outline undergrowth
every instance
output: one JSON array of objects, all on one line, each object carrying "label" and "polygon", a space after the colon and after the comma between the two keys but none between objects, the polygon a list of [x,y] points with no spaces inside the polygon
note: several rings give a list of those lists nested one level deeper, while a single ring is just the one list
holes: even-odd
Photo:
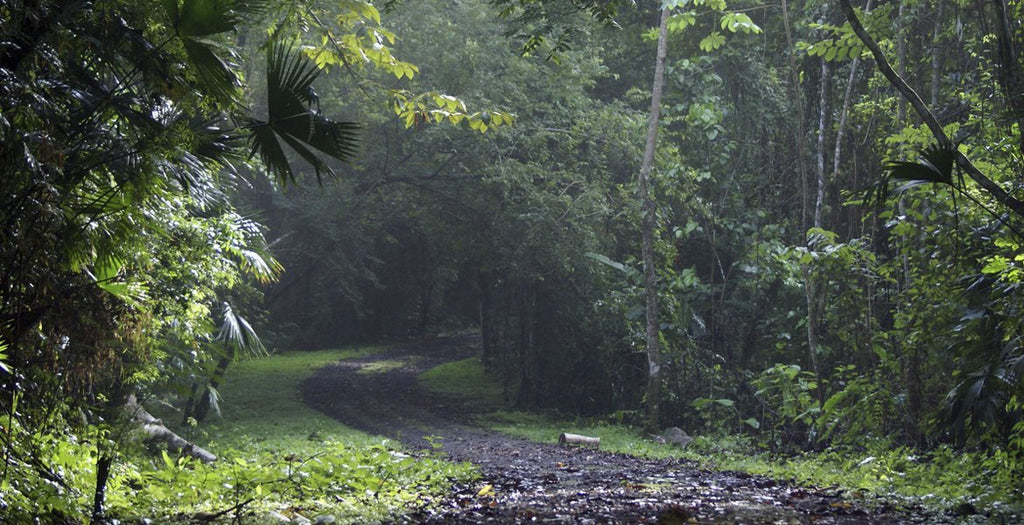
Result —
[{"label": "undergrowth", "polygon": [[[218,455],[218,461],[207,464],[166,451],[145,450],[124,440],[107,489],[107,514],[125,523],[275,523],[301,516],[312,521],[340,523],[393,522],[401,513],[426,506],[449,489],[452,483],[474,479],[477,471],[469,464],[453,464],[436,453],[407,453],[396,443],[349,428],[302,404],[299,384],[315,370],[343,358],[381,351],[378,347],[361,350],[337,350],[287,353],[238,363],[230,369],[219,390],[222,415],[203,425],[174,428],[178,433]],[[87,522],[95,476],[95,445],[54,436],[52,445],[38,461],[63,475],[61,483],[30,484],[28,480],[5,478],[0,495],[0,510],[5,515],[0,522]],[[182,415],[150,401],[150,408],[170,426]]]},{"label": "undergrowth", "polygon": [[[445,492],[453,481],[472,479],[476,471],[467,464],[451,464],[440,457],[427,454],[407,455],[397,443],[356,431],[303,404],[299,384],[315,370],[342,359],[380,353],[383,348],[369,347],[358,350],[331,350],[315,352],[292,352],[242,362],[230,370],[219,391],[223,412],[220,419],[192,434],[222,456],[219,462],[208,465],[182,459],[165,457],[149,470],[137,473],[144,490],[134,492],[124,512],[135,511],[139,500],[156,502],[151,511],[158,514],[169,498],[176,501],[168,508],[175,512],[196,515],[224,512],[244,503],[243,510],[257,515],[275,512],[287,517],[328,515],[341,522],[359,523],[386,521],[405,510],[429,504],[434,497]],[[234,517],[234,510],[224,517]]]}]

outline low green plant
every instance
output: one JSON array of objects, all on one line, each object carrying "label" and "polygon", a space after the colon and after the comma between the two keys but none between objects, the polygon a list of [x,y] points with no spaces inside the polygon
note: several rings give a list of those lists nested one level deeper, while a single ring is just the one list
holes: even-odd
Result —
[{"label": "low green plant", "polygon": [[[156,523],[211,522],[267,522],[276,514],[287,518],[329,516],[337,523],[391,522],[406,511],[426,506],[457,482],[468,482],[479,475],[472,465],[447,461],[437,452],[410,454],[395,443],[351,429],[304,405],[299,389],[303,380],[318,369],[337,360],[381,352],[378,347],[281,354],[242,361],[227,374],[219,389],[224,408],[220,418],[203,425],[184,425],[174,431],[218,455],[218,462],[206,463],[164,450],[153,454],[124,437],[117,442],[118,457],[107,485],[106,515],[129,521],[149,520]],[[54,435],[33,437],[33,442],[46,446],[22,458],[10,458],[7,469],[26,471],[24,476],[11,472],[0,480],[0,514],[13,523],[88,520],[97,461],[96,444]],[[168,425],[182,419],[165,404],[149,403]],[[0,422],[6,435],[16,436],[20,431],[5,420]],[[40,469],[53,470],[52,480],[39,475]]]},{"label": "low green plant", "polygon": [[818,379],[812,372],[803,370],[797,365],[776,364],[762,372],[752,383],[757,390],[756,395],[761,401],[764,409],[763,426],[769,433],[771,444],[776,447],[783,444],[805,442],[812,437],[807,433],[812,429],[821,408],[815,393],[819,387]]},{"label": "low green plant", "polygon": [[235,518],[243,516],[267,516],[274,513],[291,518],[301,516],[310,519],[327,513],[341,522],[360,523],[391,520],[402,511],[426,505],[433,498],[445,492],[453,482],[464,482],[474,478],[476,471],[467,465],[450,463],[433,454],[413,456],[396,449],[394,445],[384,440],[370,447],[327,440],[288,454],[266,450],[226,451],[217,463],[205,464],[187,457],[175,457],[164,453],[158,462],[122,478],[123,487],[131,490],[111,499],[111,508],[116,515],[129,518],[147,518],[172,521],[178,516]]},{"label": "low green plant", "polygon": [[[22,439],[6,443],[4,462],[4,475],[0,477],[0,515],[4,523],[31,523],[35,521],[61,520],[84,521],[88,518],[95,478],[96,448],[88,443],[66,437],[75,435],[69,432],[64,436],[49,433],[33,435],[31,444]],[[3,418],[0,428],[6,439],[25,437],[24,431],[13,418]]]}]

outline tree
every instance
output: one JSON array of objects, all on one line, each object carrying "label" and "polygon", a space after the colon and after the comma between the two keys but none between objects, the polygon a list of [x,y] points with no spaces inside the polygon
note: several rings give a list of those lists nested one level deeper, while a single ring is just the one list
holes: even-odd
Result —
[{"label": "tree", "polygon": [[[950,158],[951,162],[940,162],[929,181],[953,184],[952,166],[953,162],[995,199],[1019,217],[1024,217],[1024,202],[1011,195],[983,172],[963,153],[956,146],[936,117],[913,88],[893,69],[884,53],[861,23],[849,0],[840,0],[840,5],[854,32],[872,54],[880,71],[910,104],[933,135],[943,156]],[[1003,62],[1000,67],[1003,88],[1007,91],[1011,115],[1021,115],[1023,105],[1019,91],[1013,91],[1019,84],[1021,65],[1018,58],[1017,45],[1012,39],[1005,17],[1009,7],[998,0],[996,6],[1000,53],[999,57]],[[1020,147],[1024,153],[1024,142]]]},{"label": "tree", "polygon": [[647,425],[650,430],[659,429],[659,409],[661,394],[661,353],[659,335],[657,268],[654,253],[654,240],[657,211],[649,189],[657,142],[659,116],[661,109],[661,99],[667,50],[668,26],[671,10],[664,7],[661,12],[657,40],[657,50],[645,149],[638,182],[641,204],[642,255],[644,271],[646,332],[645,339],[647,362],[647,384],[646,393]]},{"label": "tree", "polygon": [[[27,479],[22,491],[7,498],[11,505],[32,500],[66,483],[46,462],[45,440],[77,434],[96,444],[97,472],[91,517],[102,520],[106,480],[118,450],[123,405],[136,394],[143,397],[182,378],[208,375],[215,330],[210,311],[225,300],[248,309],[257,295],[254,282],[272,280],[281,269],[267,251],[261,226],[237,213],[232,202],[235,185],[268,172],[281,187],[302,179],[295,167],[305,165],[320,182],[355,155],[357,124],[328,118],[320,109],[313,84],[328,67],[344,67],[354,75],[367,65],[410,79],[416,67],[393,58],[389,50],[395,36],[379,27],[380,15],[371,3],[359,1],[328,9],[313,3],[184,0],[164,2],[158,8],[115,1],[106,3],[0,2],[0,57],[0,105],[1,219],[8,234],[0,245],[0,344],[5,350],[1,406],[6,414],[3,479]],[[510,115],[468,114],[460,100],[434,93],[417,95],[395,92],[389,107],[400,117],[464,123],[478,132],[511,122]],[[242,71],[261,52],[265,54],[265,70]],[[303,42],[300,27],[319,37],[313,45]],[[81,508],[53,508],[59,515],[78,516]],[[219,359],[211,388],[227,365]],[[249,93],[259,92],[266,100],[251,105]],[[252,42],[252,35],[269,34],[264,42]]]}]

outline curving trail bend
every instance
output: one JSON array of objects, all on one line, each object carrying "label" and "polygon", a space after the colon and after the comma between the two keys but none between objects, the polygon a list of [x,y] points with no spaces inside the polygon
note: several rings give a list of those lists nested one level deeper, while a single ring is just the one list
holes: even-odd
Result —
[{"label": "curving trail bend", "polygon": [[[637,458],[595,450],[529,442],[480,429],[472,424],[472,413],[455,401],[427,394],[417,387],[416,375],[434,366],[473,355],[478,350],[478,336],[455,336],[423,339],[401,345],[379,355],[342,361],[318,370],[301,386],[304,402],[353,428],[399,440],[412,448],[429,448],[431,442],[441,443],[441,450],[453,460],[478,464],[483,479],[475,486],[456,486],[448,498],[429,507],[410,512],[403,520],[409,523],[562,523],[568,524],[625,523],[803,523],[826,524],[867,523],[954,523],[952,517],[927,513],[921,509],[863,508],[858,502],[845,500],[834,491],[802,488],[743,473],[707,471],[685,461]],[[494,491],[479,495],[483,484],[492,484]]]}]

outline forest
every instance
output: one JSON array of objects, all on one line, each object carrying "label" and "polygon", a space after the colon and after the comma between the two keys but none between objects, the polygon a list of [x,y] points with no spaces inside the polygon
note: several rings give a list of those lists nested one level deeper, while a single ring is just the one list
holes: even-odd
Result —
[{"label": "forest", "polygon": [[[742,455],[776,460],[839,457],[854,467],[897,457],[972,477],[970,496],[947,505],[980,512],[1024,507],[1024,119],[1024,3],[1016,0],[807,1],[713,0],[162,0],[0,0],[0,521],[55,523],[150,523],[135,511],[180,524],[200,516],[173,503],[180,486],[231,486],[227,499],[202,509],[205,522],[239,518],[266,490],[244,469],[262,462],[240,451],[261,441],[250,434],[218,450],[219,431],[240,402],[222,394],[237,370],[255,392],[269,376],[242,373],[277,355],[313,360],[321,349],[366,348],[443,336],[472,336],[474,356],[504,412],[612,424],[648,437],[673,427],[715,443],[742,443]],[[470,475],[433,454],[416,468],[402,459],[376,475],[375,506],[386,481],[443,492],[439,470],[453,483]],[[397,448],[364,442],[338,446],[337,468],[405,455]],[[426,500],[394,488],[399,507]],[[313,485],[281,497],[309,498]]]}]

